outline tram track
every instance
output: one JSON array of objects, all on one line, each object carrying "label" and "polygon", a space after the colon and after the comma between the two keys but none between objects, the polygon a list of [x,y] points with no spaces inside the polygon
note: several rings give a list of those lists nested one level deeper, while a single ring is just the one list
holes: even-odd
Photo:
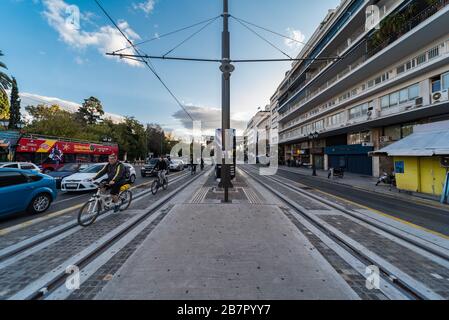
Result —
[{"label": "tram track", "polygon": [[[183,179],[187,180],[151,205],[140,213],[123,222],[117,227],[111,230],[76,254],[72,255],[57,266],[31,282],[8,298],[12,300],[37,299],[41,299],[46,297],[63,284],[70,274],[66,273],[67,266],[75,266],[81,270],[89,265],[93,262],[98,265],[98,258],[104,259],[105,254],[109,256],[116,253],[119,249],[123,247],[123,239],[125,243],[132,240],[141,231],[159,217],[162,209],[166,206],[169,201],[202,175],[201,173],[191,179],[185,179],[191,174],[184,174],[169,183],[173,183]],[[139,197],[145,196],[149,192],[139,193]],[[105,219],[106,215],[103,215],[96,223],[101,223],[101,218]]]},{"label": "tram track", "polygon": [[[382,281],[381,291],[388,297],[395,299],[447,299],[424,284],[414,279],[378,254],[373,253],[364,246],[325,221],[321,219],[310,210],[307,210],[292,199],[292,193],[334,210],[343,216],[365,226],[370,226],[373,230],[377,230],[382,237],[408,247],[421,254],[438,264],[449,273],[449,257],[443,248],[430,244],[426,245],[419,238],[418,240],[407,234],[402,233],[387,226],[383,226],[363,216],[358,212],[352,211],[310,192],[307,188],[302,189],[288,183],[288,179],[280,179],[276,176],[260,176],[251,168],[246,166],[238,168],[278,198],[295,213],[295,219],[306,225],[318,235],[323,242],[334,242],[347,253],[339,252],[341,256],[345,255],[348,260],[348,253],[357,259],[359,271],[365,278],[364,270],[359,266],[378,266]],[[401,255],[401,251],[396,254]]]}]

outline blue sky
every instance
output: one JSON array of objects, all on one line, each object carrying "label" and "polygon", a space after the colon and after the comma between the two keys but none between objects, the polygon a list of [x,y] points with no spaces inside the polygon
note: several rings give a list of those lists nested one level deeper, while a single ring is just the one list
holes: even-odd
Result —
[{"label": "blue sky", "polygon": [[[28,94],[28,102],[53,97],[77,103],[90,96],[95,96],[101,100],[106,111],[118,115],[134,116],[142,122],[157,122],[168,128],[180,129],[184,116],[176,103],[148,70],[130,61],[120,61],[104,56],[105,51],[116,49],[125,44],[92,0],[0,0],[0,48],[6,56],[1,59],[8,65],[9,73],[17,78],[20,91]],[[222,0],[102,0],[103,4],[115,20],[119,21],[130,37],[136,41],[143,40],[219,15],[222,9]],[[337,6],[340,0],[230,0],[230,10],[233,15],[302,40],[310,37],[329,9]],[[219,109],[221,105],[221,77],[217,64],[185,62],[153,61],[155,67],[171,89],[198,119],[208,121],[205,126],[213,128],[220,126]],[[258,107],[266,105],[289,67],[290,63],[272,63],[268,64],[238,64],[232,78],[231,109],[235,127],[241,128]],[[230,21],[232,58],[283,58],[282,54],[269,46],[236,22]],[[173,56],[221,58],[221,20],[217,20],[200,34],[173,52]],[[201,26],[141,46],[146,53],[157,55],[163,54]],[[75,4],[81,12],[80,29],[70,29],[65,26],[66,7]],[[299,53],[300,46],[259,30],[268,39],[290,54]]]}]

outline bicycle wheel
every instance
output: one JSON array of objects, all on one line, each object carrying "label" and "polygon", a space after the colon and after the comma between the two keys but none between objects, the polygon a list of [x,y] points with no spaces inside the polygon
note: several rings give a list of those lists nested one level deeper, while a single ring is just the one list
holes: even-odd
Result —
[{"label": "bicycle wheel", "polygon": [[128,209],[132,201],[132,192],[128,190],[127,190],[119,194],[119,200],[121,203],[120,207],[119,205],[119,210],[122,211],[124,211]]},{"label": "bicycle wheel", "polygon": [[151,186],[151,191],[153,195],[156,195],[158,191],[159,188],[159,184],[158,180],[154,180]]},{"label": "bicycle wheel", "polygon": [[90,225],[94,223],[100,213],[101,209],[101,206],[99,202],[95,199],[89,201],[83,205],[83,206],[80,210],[78,216],[78,224],[84,227],[90,226]]}]

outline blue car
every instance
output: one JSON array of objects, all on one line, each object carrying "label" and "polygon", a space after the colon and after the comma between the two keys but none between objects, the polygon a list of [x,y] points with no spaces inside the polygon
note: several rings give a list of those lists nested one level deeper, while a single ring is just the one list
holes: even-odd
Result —
[{"label": "blue car", "polygon": [[12,169],[0,169],[0,216],[26,211],[32,214],[39,214],[45,212],[50,206],[57,196],[56,182],[52,177],[42,174],[26,170]]}]

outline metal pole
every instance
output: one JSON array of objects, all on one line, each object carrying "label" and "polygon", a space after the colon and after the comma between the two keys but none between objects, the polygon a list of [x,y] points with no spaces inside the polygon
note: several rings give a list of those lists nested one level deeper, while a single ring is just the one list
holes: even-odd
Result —
[{"label": "metal pole", "polygon": [[[226,133],[230,128],[230,80],[231,74],[234,69],[230,62],[230,36],[228,19],[229,21],[228,0],[223,0],[223,22],[222,45],[222,63],[220,69],[222,72],[222,150],[225,151],[227,143],[227,137]],[[230,177],[230,169],[229,165],[225,163],[226,159],[222,159],[222,163],[221,176],[222,180],[220,185],[224,188],[225,192],[224,198],[224,202],[229,202],[229,188],[233,188]]]}]

